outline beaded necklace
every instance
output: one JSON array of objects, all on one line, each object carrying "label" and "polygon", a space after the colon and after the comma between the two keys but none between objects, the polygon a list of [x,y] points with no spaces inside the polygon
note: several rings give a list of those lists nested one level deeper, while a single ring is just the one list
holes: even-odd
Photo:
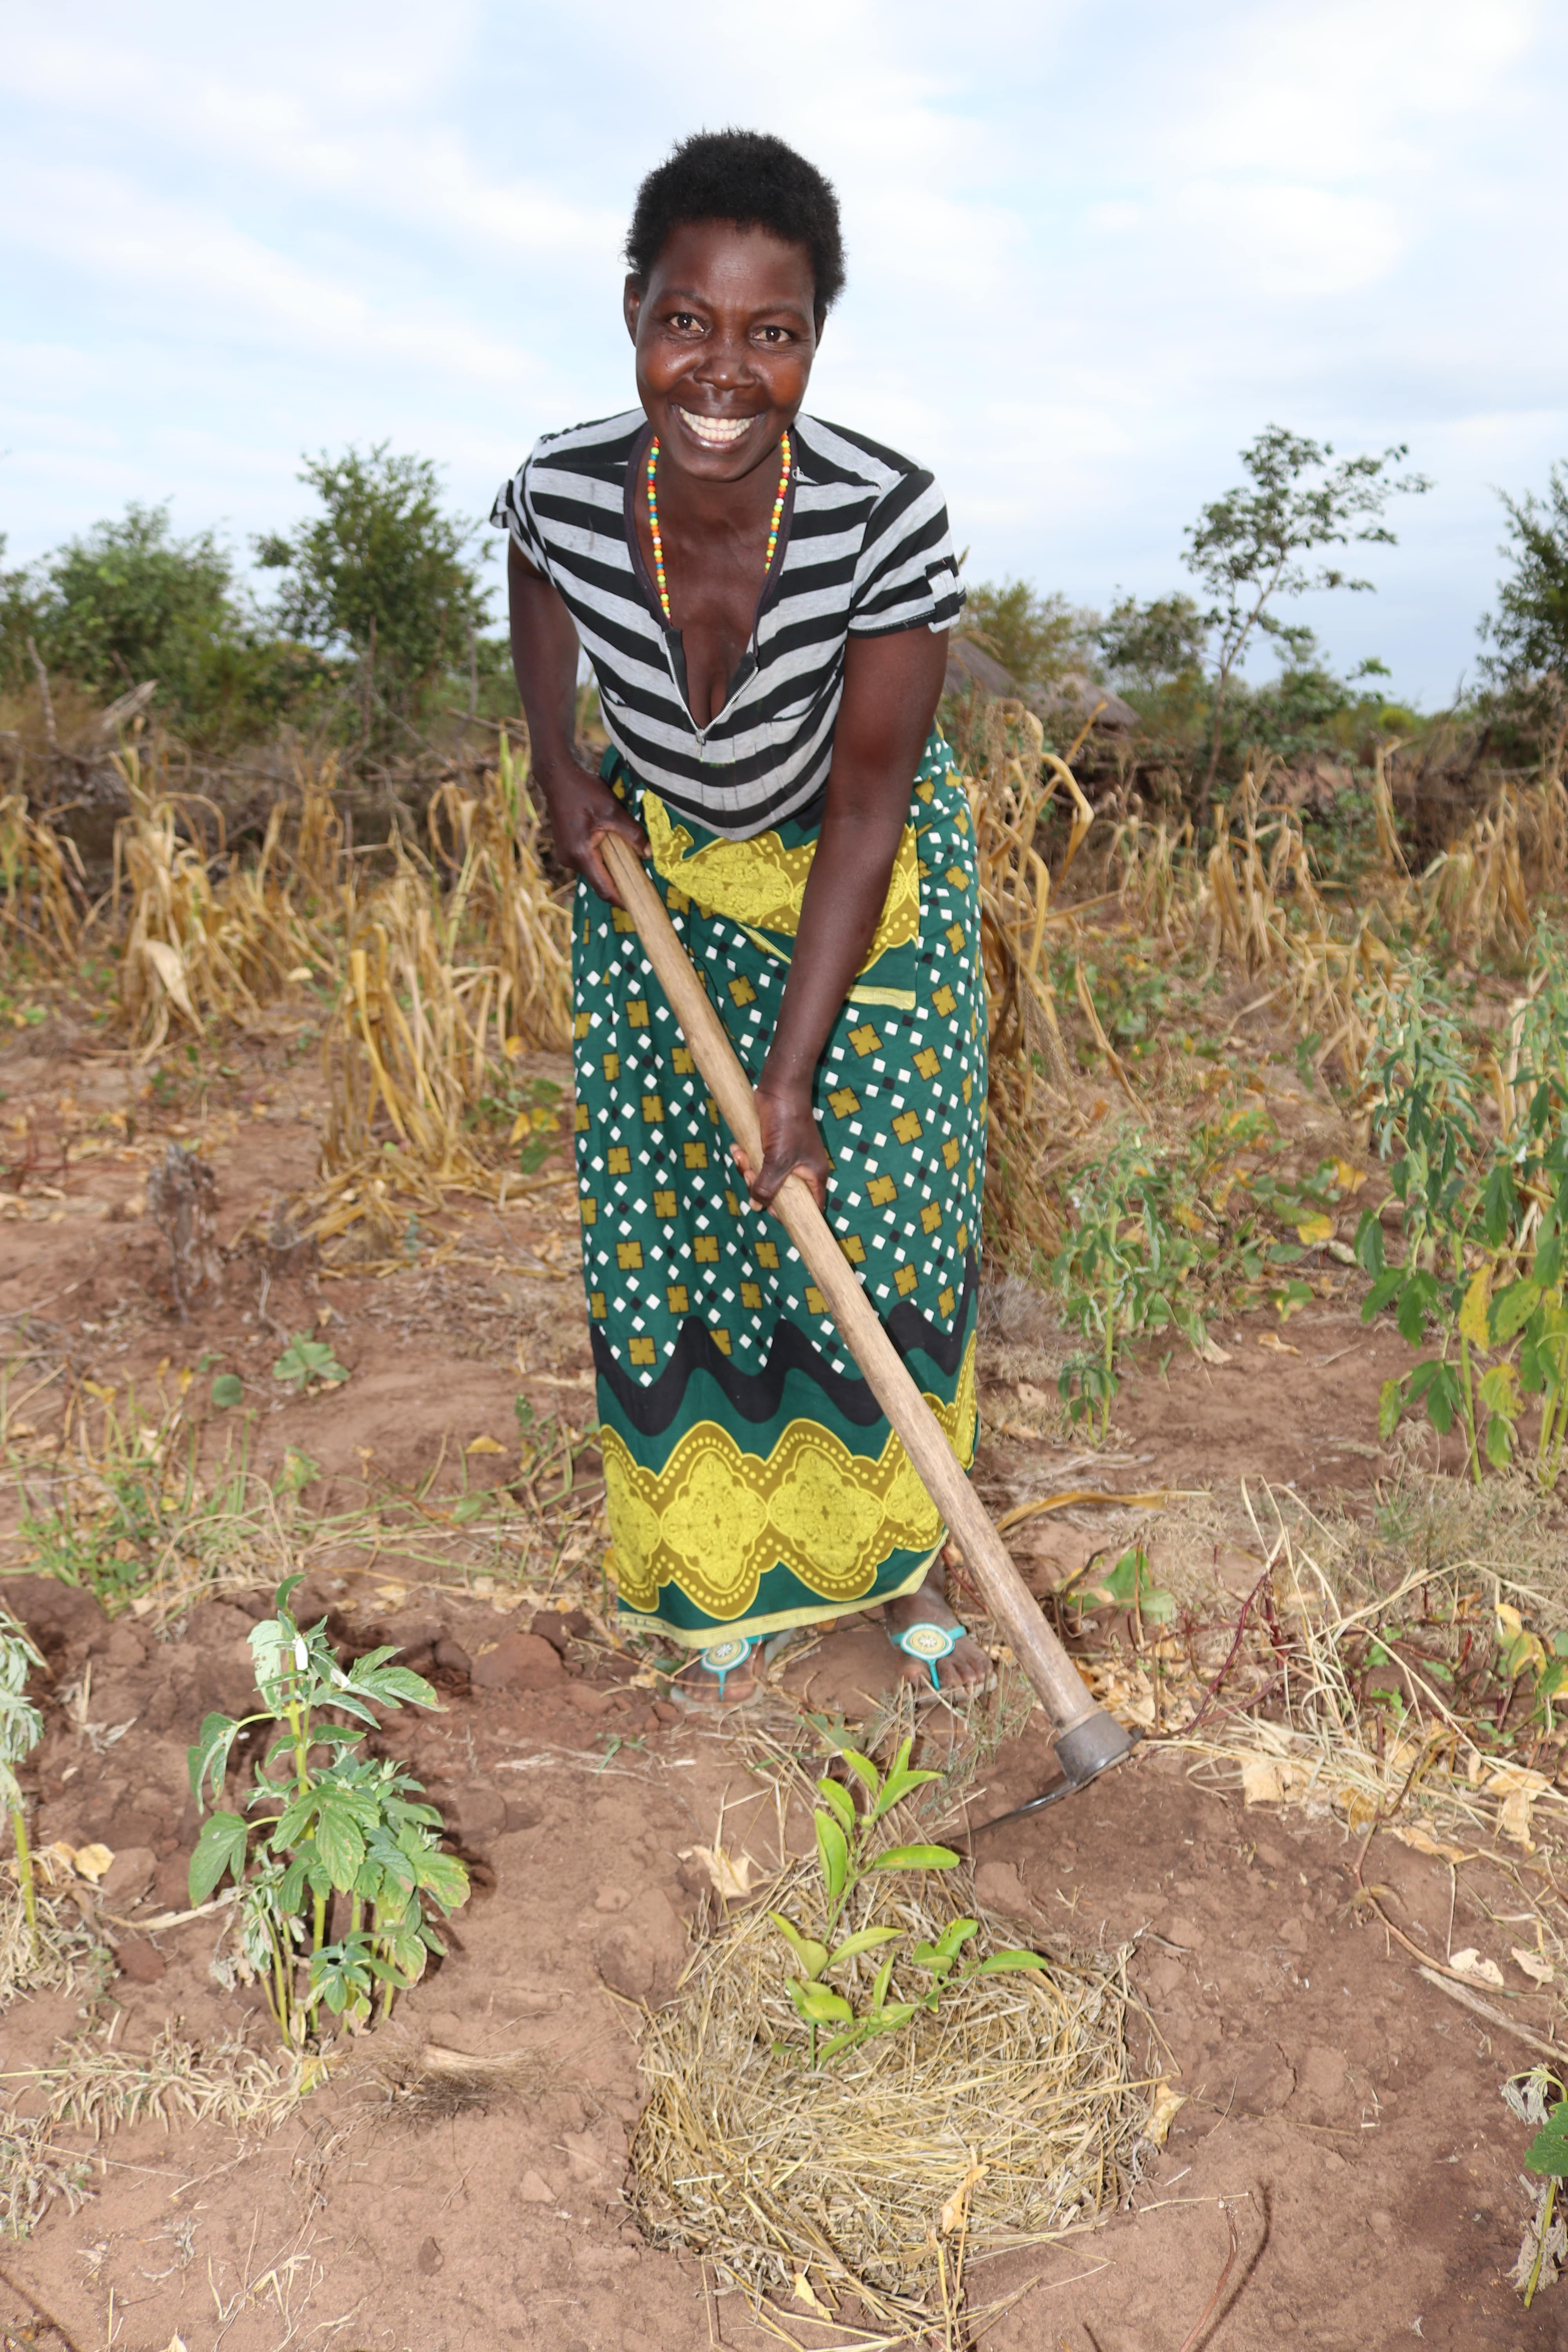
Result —
[{"label": "beaded necklace", "polygon": [[[649,444],[646,466],[648,519],[653,551],[657,589],[666,622],[672,622],[657,502],[656,474],[660,445],[656,434]],[[786,430],[781,440],[782,465],[777,490],[772,511],[764,563],[764,576],[769,572],[775,551],[792,465],[791,439]]]}]

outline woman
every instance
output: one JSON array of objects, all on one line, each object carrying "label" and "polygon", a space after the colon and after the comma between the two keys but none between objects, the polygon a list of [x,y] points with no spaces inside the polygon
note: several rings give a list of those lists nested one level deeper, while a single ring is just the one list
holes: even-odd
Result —
[{"label": "woman", "polygon": [[[642,184],[628,239],[624,316],[636,350],[637,410],[543,438],[498,498],[491,520],[508,530],[511,645],[537,781],[561,857],[579,874],[574,917],[577,1166],[607,1496],[622,1612],[696,1653],[679,1680],[690,1694],[735,1701],[755,1689],[750,1654],[767,1633],[880,1603],[905,1675],[938,1688],[978,1683],[989,1666],[945,1601],[940,1520],[767,1205],[791,1171],[807,1182],[965,1463],[974,1445],[973,1342],[986,1087],[975,879],[968,805],[933,719],[961,596],[941,491],[910,460],[801,413],[816,347],[844,272],[837,199],[821,173],[774,137],[732,131],[689,139]],[[643,856],[758,1093],[763,1165],[732,1153],[598,853],[612,832]],[[596,776],[577,760],[574,731],[579,643],[594,666],[611,749]]]}]

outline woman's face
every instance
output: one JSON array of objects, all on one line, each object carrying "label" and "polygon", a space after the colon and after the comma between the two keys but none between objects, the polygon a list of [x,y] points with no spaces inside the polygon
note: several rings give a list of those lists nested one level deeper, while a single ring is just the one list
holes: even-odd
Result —
[{"label": "woman's face", "polygon": [[804,401],[816,344],[814,275],[807,249],[756,229],[710,221],[679,226],[668,238],[643,288],[627,279],[624,311],[635,345],[638,396],[659,438],[661,455],[686,474],[714,483],[738,480],[775,456],[779,439]]}]

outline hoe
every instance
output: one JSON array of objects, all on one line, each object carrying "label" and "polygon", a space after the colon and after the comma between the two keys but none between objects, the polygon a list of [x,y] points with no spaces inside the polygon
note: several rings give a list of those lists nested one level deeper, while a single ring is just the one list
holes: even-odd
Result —
[{"label": "hoe", "polygon": [[[1080,1676],[1029,1593],[917,1384],[899,1355],[807,1187],[793,1175],[781,1186],[773,1208],[825,1298],[837,1328],[948,1527],[983,1600],[1056,1728],[1056,1757],[1062,1777],[1028,1802],[983,1827],[1033,1813],[1079,1790],[1131,1753],[1135,1736],[1091,1699]],[[760,1129],[751,1084],[641,863],[626,842],[610,833],[597,845],[700,1069],[727,1125],[753,1166],[761,1160]]]}]

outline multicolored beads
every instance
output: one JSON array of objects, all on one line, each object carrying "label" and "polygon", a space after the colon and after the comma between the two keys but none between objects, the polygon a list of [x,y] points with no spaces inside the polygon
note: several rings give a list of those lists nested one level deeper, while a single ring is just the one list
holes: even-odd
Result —
[{"label": "multicolored beads", "polygon": [[[656,586],[666,622],[670,624],[671,616],[657,501],[657,467],[660,446],[657,433],[650,441],[645,469],[650,536],[653,549]],[[781,439],[781,472],[771,518],[764,562],[764,577],[769,572],[774,557],[792,467],[791,439],[786,430]]]}]

